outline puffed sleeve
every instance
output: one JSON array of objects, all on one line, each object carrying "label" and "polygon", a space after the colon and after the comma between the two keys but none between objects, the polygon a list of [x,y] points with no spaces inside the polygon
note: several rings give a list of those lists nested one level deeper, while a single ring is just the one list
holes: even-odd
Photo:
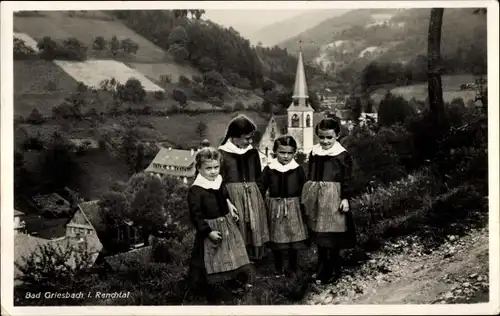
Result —
[{"label": "puffed sleeve", "polygon": [[302,188],[305,183],[307,180],[307,179],[304,168],[301,166],[299,166],[298,171],[298,179],[300,188]]},{"label": "puffed sleeve", "polygon": [[224,199],[230,199],[229,193],[226,185],[223,181],[220,187],[221,192]]},{"label": "puffed sleeve", "polygon": [[341,185],[341,195],[342,199],[350,199],[352,196],[352,188],[351,183],[352,179],[353,161],[352,157],[349,153],[345,152],[342,156],[340,160],[343,169],[342,173],[343,177]]},{"label": "puffed sleeve", "polygon": [[313,166],[312,151],[310,154],[309,152],[308,165],[308,173],[307,173],[309,178],[312,178]]},{"label": "puffed sleeve", "polygon": [[255,178],[256,180],[260,178],[263,170],[263,165],[261,162],[261,156],[257,149],[254,148],[255,154],[252,162],[249,163],[255,163],[254,171],[255,169]]},{"label": "puffed sleeve", "polygon": [[267,189],[268,189],[269,185],[269,168],[267,165],[262,172],[261,176],[258,178],[257,183],[259,189],[261,193],[262,197],[265,197]]},{"label": "puffed sleeve", "polygon": [[191,220],[197,231],[201,233],[203,237],[207,237],[210,233],[212,231],[210,227],[204,219],[201,202],[202,201],[200,191],[193,187],[190,187],[188,194],[188,205],[190,213]]}]

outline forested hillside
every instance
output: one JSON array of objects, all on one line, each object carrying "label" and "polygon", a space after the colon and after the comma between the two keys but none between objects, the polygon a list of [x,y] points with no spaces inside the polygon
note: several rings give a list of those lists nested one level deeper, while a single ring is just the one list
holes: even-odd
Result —
[{"label": "forested hillside", "polygon": [[[195,12],[191,13],[186,10],[156,11],[114,11],[113,15],[121,20],[129,27],[173,55],[178,63],[189,63],[204,73],[215,70],[229,83],[244,89],[261,88],[266,76],[284,86],[292,85],[297,61],[296,57],[288,54],[287,50],[259,48],[254,47],[233,28],[225,28],[208,20],[203,20],[203,10],[190,10]],[[310,70],[310,75],[318,72]],[[295,55],[295,51],[291,52]]]}]

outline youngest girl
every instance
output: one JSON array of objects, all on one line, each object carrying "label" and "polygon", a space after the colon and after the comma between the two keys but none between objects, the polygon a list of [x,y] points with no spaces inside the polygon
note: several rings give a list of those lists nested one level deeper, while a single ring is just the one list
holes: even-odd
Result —
[{"label": "youngest girl", "polygon": [[[214,290],[207,287],[211,284],[223,281],[233,280],[243,275],[248,282],[250,269],[250,263],[242,236],[236,223],[238,219],[237,210],[230,201],[226,188],[222,183],[222,178],[219,173],[220,163],[220,154],[215,148],[205,147],[198,152],[195,158],[195,163],[197,175],[188,193],[188,203],[191,219],[196,229],[196,235],[190,263],[189,280],[190,285],[196,290],[206,294],[209,301],[214,300],[211,296]],[[247,282],[244,287],[251,287]]]},{"label": "youngest girl", "polygon": [[[259,187],[263,197],[269,189],[269,197],[267,201],[269,213],[270,238],[271,240],[270,246],[273,250],[275,262],[276,276],[281,276],[284,272],[291,273],[296,272],[298,267],[298,250],[306,247],[307,229],[302,216],[302,210],[300,199],[303,186],[306,181],[304,169],[293,158],[297,149],[297,144],[292,136],[283,136],[275,140],[273,150],[276,158],[272,159],[268,165],[264,168],[262,176],[259,182]],[[283,253],[288,250],[288,261],[289,265],[288,269],[283,270]]]}]

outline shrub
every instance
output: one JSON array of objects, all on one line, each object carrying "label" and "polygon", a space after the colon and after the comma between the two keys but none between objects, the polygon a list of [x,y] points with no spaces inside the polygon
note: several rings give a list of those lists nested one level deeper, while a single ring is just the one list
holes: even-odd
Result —
[{"label": "shrub", "polygon": [[390,126],[397,123],[403,123],[406,118],[416,114],[416,112],[402,96],[395,96],[388,92],[380,103],[378,110],[378,121],[381,126]]},{"label": "shrub", "polygon": [[185,86],[189,86],[191,82],[186,76],[182,75],[180,75],[178,80],[180,85]]},{"label": "shrub", "polygon": [[181,106],[185,106],[187,103],[188,99],[186,94],[183,90],[179,89],[174,89],[172,93],[172,95],[173,99],[177,101]]},{"label": "shrub", "polygon": [[198,83],[198,84],[203,82],[203,78],[201,76],[197,75],[193,75],[192,78],[193,81],[197,83]]},{"label": "shrub", "polygon": [[44,118],[36,108],[35,108],[28,117],[27,122],[33,124],[41,124],[45,122],[45,120]]},{"label": "shrub", "polygon": [[92,48],[95,50],[99,51],[103,51],[106,49],[107,45],[107,43],[103,36],[98,36],[94,39]]},{"label": "shrub", "polygon": [[124,102],[130,101],[134,103],[140,103],[144,101],[146,96],[146,92],[142,84],[138,79],[134,78],[130,78],[124,85],[118,84],[116,93],[119,99]]},{"label": "shrub", "polygon": [[164,83],[171,83],[172,79],[171,75],[165,74],[160,76],[160,81]]},{"label": "shrub", "polygon": [[136,54],[139,48],[139,45],[129,38],[128,38],[121,40],[121,49],[125,52],[129,54]]},{"label": "shrub", "polygon": [[165,98],[165,92],[163,91],[155,91],[154,93],[154,97],[158,100],[164,100]]},{"label": "shrub", "polygon": [[245,108],[242,102],[241,101],[237,101],[234,106],[234,108],[233,106],[234,111],[243,111]]},{"label": "shrub", "polygon": [[24,40],[18,38],[14,38],[13,43],[13,52],[14,60],[22,60],[37,57],[37,54],[35,50],[26,44]]},{"label": "shrub", "polygon": [[184,46],[177,44],[173,44],[169,46],[168,53],[173,57],[176,62],[181,63],[185,62],[189,54],[187,50]]}]

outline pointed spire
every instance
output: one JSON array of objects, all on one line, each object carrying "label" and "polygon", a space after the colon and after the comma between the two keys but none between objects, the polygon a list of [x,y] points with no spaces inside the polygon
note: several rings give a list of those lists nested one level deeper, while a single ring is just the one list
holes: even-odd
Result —
[{"label": "pointed spire", "polygon": [[303,61],[302,53],[303,52],[299,51],[297,68],[293,94],[292,98],[297,99],[304,99],[308,98],[307,86],[306,81],[304,68]]}]

